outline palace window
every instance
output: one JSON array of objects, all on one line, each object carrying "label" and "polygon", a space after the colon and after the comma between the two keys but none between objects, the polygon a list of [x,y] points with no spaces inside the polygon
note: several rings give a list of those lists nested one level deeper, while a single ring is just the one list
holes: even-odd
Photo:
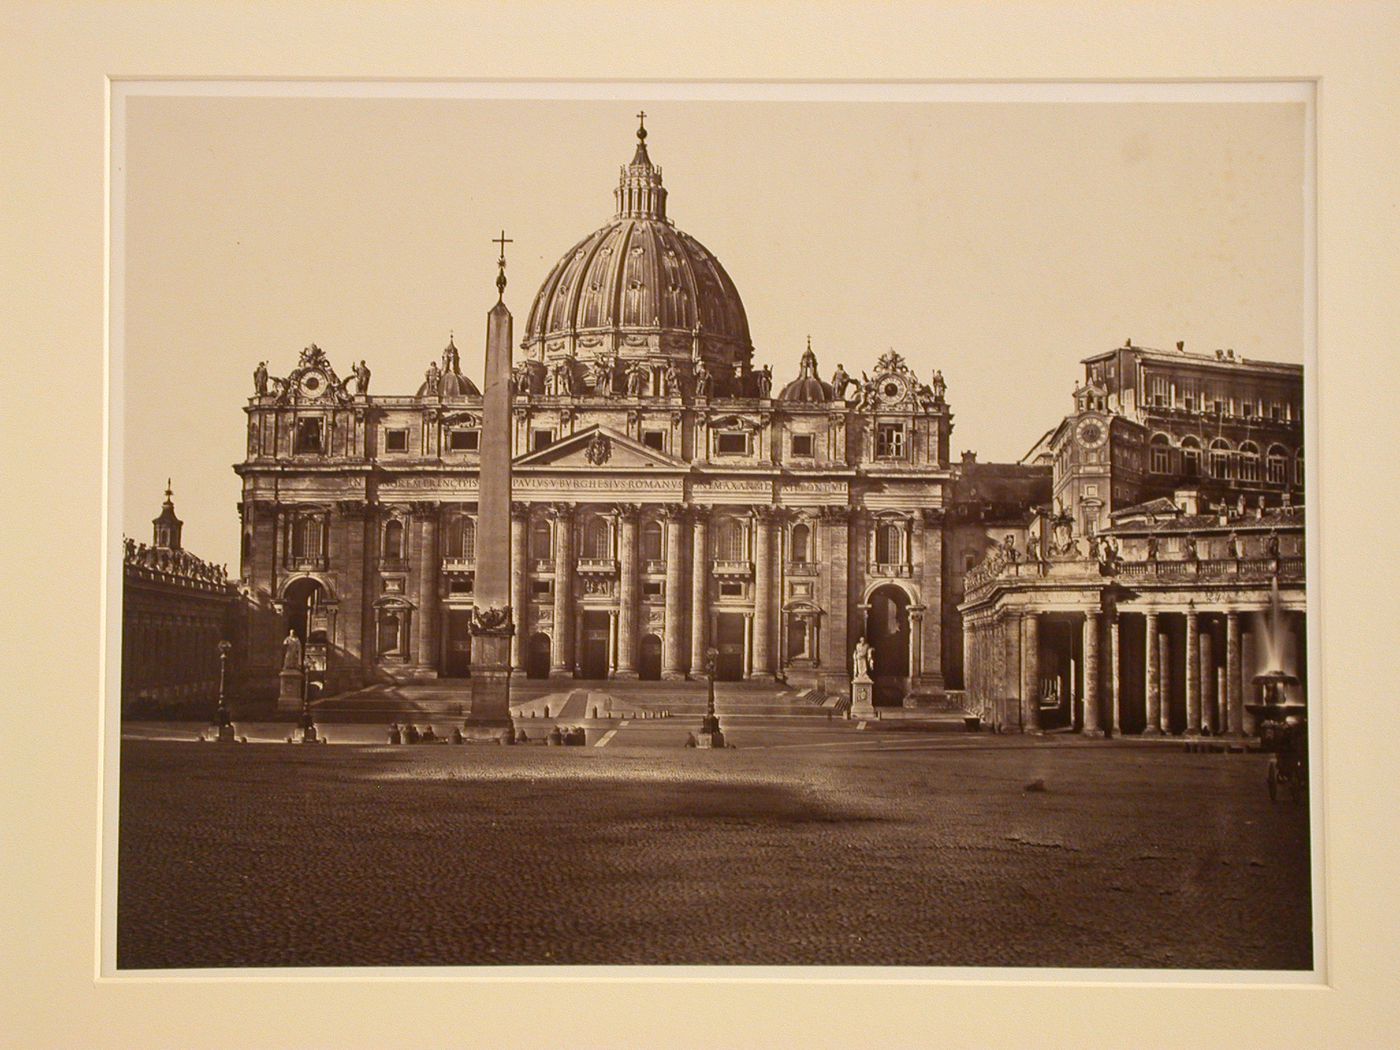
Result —
[{"label": "palace window", "polygon": [[447,556],[454,559],[473,560],[475,556],[476,524],[474,520],[468,517],[463,517],[453,523],[448,533]]},{"label": "palace window", "polygon": [[1287,454],[1281,446],[1275,445],[1268,450],[1266,466],[1267,480],[1270,484],[1282,485],[1287,483]]},{"label": "palace window", "polygon": [[611,532],[608,521],[602,517],[593,517],[585,527],[583,537],[583,548],[582,557],[586,559],[606,559],[611,557]]},{"label": "palace window", "polygon": [[1189,477],[1196,477],[1200,475],[1201,459],[1201,451],[1199,442],[1196,438],[1188,436],[1182,439],[1181,446],[1182,472]]},{"label": "palace window", "polygon": [[1304,485],[1304,479],[1305,475],[1304,466],[1304,452],[1300,449],[1296,454],[1295,463],[1295,484],[1300,487]]},{"label": "palace window", "polygon": [[810,434],[793,434],[791,440],[791,454],[795,457],[812,457],[814,453],[814,437]]},{"label": "palace window", "polygon": [[552,553],[552,532],[550,524],[547,520],[540,518],[533,523],[530,530],[528,547],[530,560],[548,560]]},{"label": "palace window", "polygon": [[647,447],[659,451],[664,451],[665,443],[665,432],[658,430],[647,430],[642,432],[642,443]]},{"label": "palace window", "polygon": [[318,454],[323,452],[323,432],[322,419],[298,419],[295,426],[293,450],[295,454]]},{"label": "palace window", "polygon": [[715,434],[715,452],[720,455],[747,455],[749,451],[749,435],[742,431],[726,431]]},{"label": "palace window", "polygon": [[643,582],[642,589],[643,596],[651,598],[657,598],[662,596],[663,592],[663,582],[658,580],[648,580]]},{"label": "palace window", "polygon": [[891,564],[903,562],[903,555],[902,530],[897,524],[890,522],[884,522],[877,526],[875,535],[876,541],[876,562],[882,564]]},{"label": "palace window", "polygon": [[546,598],[552,596],[552,580],[543,579],[531,580],[531,593],[534,598]]},{"label": "palace window", "polygon": [[1223,479],[1230,477],[1231,452],[1228,442],[1223,439],[1216,439],[1210,444],[1208,464],[1209,473],[1212,477]]},{"label": "palace window", "polygon": [[408,429],[392,429],[385,431],[385,451],[391,453],[406,453],[408,449]]},{"label": "palace window", "polygon": [[531,431],[531,441],[530,443],[531,451],[538,451],[547,448],[553,441],[553,431],[549,429],[535,429]]},{"label": "palace window", "polygon": [[905,427],[903,423],[880,423],[877,428],[876,456],[880,458],[903,458],[905,454]]},{"label": "palace window", "polygon": [[394,561],[402,559],[404,555],[404,527],[402,522],[397,519],[390,519],[385,526],[383,536],[383,559]]},{"label": "palace window", "polygon": [[1151,439],[1150,450],[1149,468],[1152,473],[1166,474],[1171,472],[1171,451],[1169,440],[1165,435],[1157,434]]},{"label": "palace window", "polygon": [[456,452],[474,452],[479,450],[480,431],[476,430],[454,430],[450,432],[449,443],[450,450]]},{"label": "palace window", "polygon": [[716,531],[715,548],[715,559],[722,561],[742,561],[746,558],[744,529],[740,522],[730,518],[721,521]]},{"label": "palace window", "polygon": [[662,559],[662,525],[656,521],[648,521],[642,526],[641,541],[641,558],[645,561],[658,561]]},{"label": "palace window", "polygon": [[1260,480],[1260,456],[1258,447],[1252,442],[1245,442],[1240,446],[1239,455],[1239,480],[1247,482],[1256,482]]},{"label": "palace window", "polygon": [[799,523],[794,525],[791,531],[789,543],[790,547],[790,560],[795,564],[807,564],[810,559],[810,528],[805,524]]}]

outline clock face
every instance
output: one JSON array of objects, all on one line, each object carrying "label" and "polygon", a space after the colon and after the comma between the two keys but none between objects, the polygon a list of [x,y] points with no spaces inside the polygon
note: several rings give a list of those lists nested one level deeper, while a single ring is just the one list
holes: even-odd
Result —
[{"label": "clock face", "polygon": [[885,403],[893,403],[901,401],[906,397],[907,391],[906,383],[901,377],[893,375],[887,375],[877,380],[877,388],[881,401]]},{"label": "clock face", "polygon": [[1107,433],[1102,423],[1097,418],[1088,418],[1081,421],[1078,425],[1076,432],[1077,438],[1082,447],[1093,449],[1101,447],[1107,439]]},{"label": "clock face", "polygon": [[299,382],[299,387],[304,396],[311,398],[319,397],[323,394],[328,384],[325,375],[317,370],[310,370],[303,374]]}]

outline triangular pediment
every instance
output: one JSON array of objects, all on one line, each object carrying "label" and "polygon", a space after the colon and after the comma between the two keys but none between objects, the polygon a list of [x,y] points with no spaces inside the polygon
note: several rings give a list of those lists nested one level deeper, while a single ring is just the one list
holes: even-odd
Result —
[{"label": "triangular pediment", "polygon": [[689,470],[689,463],[646,446],[624,434],[599,424],[587,427],[540,450],[523,455],[514,460],[512,470],[645,471],[670,472]]}]

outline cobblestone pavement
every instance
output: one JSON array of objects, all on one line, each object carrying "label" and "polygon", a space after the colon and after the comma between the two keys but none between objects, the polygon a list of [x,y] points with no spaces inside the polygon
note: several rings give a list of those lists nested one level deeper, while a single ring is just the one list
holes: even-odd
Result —
[{"label": "cobblestone pavement", "polygon": [[122,742],[118,964],[123,969],[242,966],[561,964],[755,964],[1305,969],[1311,966],[1307,806],[1267,801],[1262,756],[1018,739],[846,735],[811,737],[812,745],[705,752],[652,748],[220,746],[129,739]]}]

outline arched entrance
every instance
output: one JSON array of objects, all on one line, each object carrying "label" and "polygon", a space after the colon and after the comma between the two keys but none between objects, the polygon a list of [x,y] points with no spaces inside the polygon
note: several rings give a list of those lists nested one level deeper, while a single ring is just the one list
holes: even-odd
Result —
[{"label": "arched entrance", "polygon": [[877,588],[869,597],[866,618],[866,638],[874,651],[875,698],[877,703],[896,704],[902,700],[908,689],[910,635],[909,596],[901,587],[887,584]]},{"label": "arched entrance", "polygon": [[610,618],[608,611],[588,610],[582,613],[582,650],[579,655],[579,677],[588,680],[599,680],[608,678]]},{"label": "arched entrance", "polygon": [[318,619],[316,613],[329,596],[324,586],[318,581],[308,576],[294,580],[288,585],[283,596],[285,624],[304,644],[308,639],[309,632],[316,629]]},{"label": "arched entrance", "polygon": [[549,637],[542,633],[536,633],[529,638],[527,646],[525,665],[526,677],[530,679],[548,679],[551,653],[551,643]]},{"label": "arched entrance", "polygon": [[641,680],[660,680],[661,674],[661,654],[662,648],[660,638],[653,634],[649,634],[642,637],[640,641],[638,655],[638,675]]}]

